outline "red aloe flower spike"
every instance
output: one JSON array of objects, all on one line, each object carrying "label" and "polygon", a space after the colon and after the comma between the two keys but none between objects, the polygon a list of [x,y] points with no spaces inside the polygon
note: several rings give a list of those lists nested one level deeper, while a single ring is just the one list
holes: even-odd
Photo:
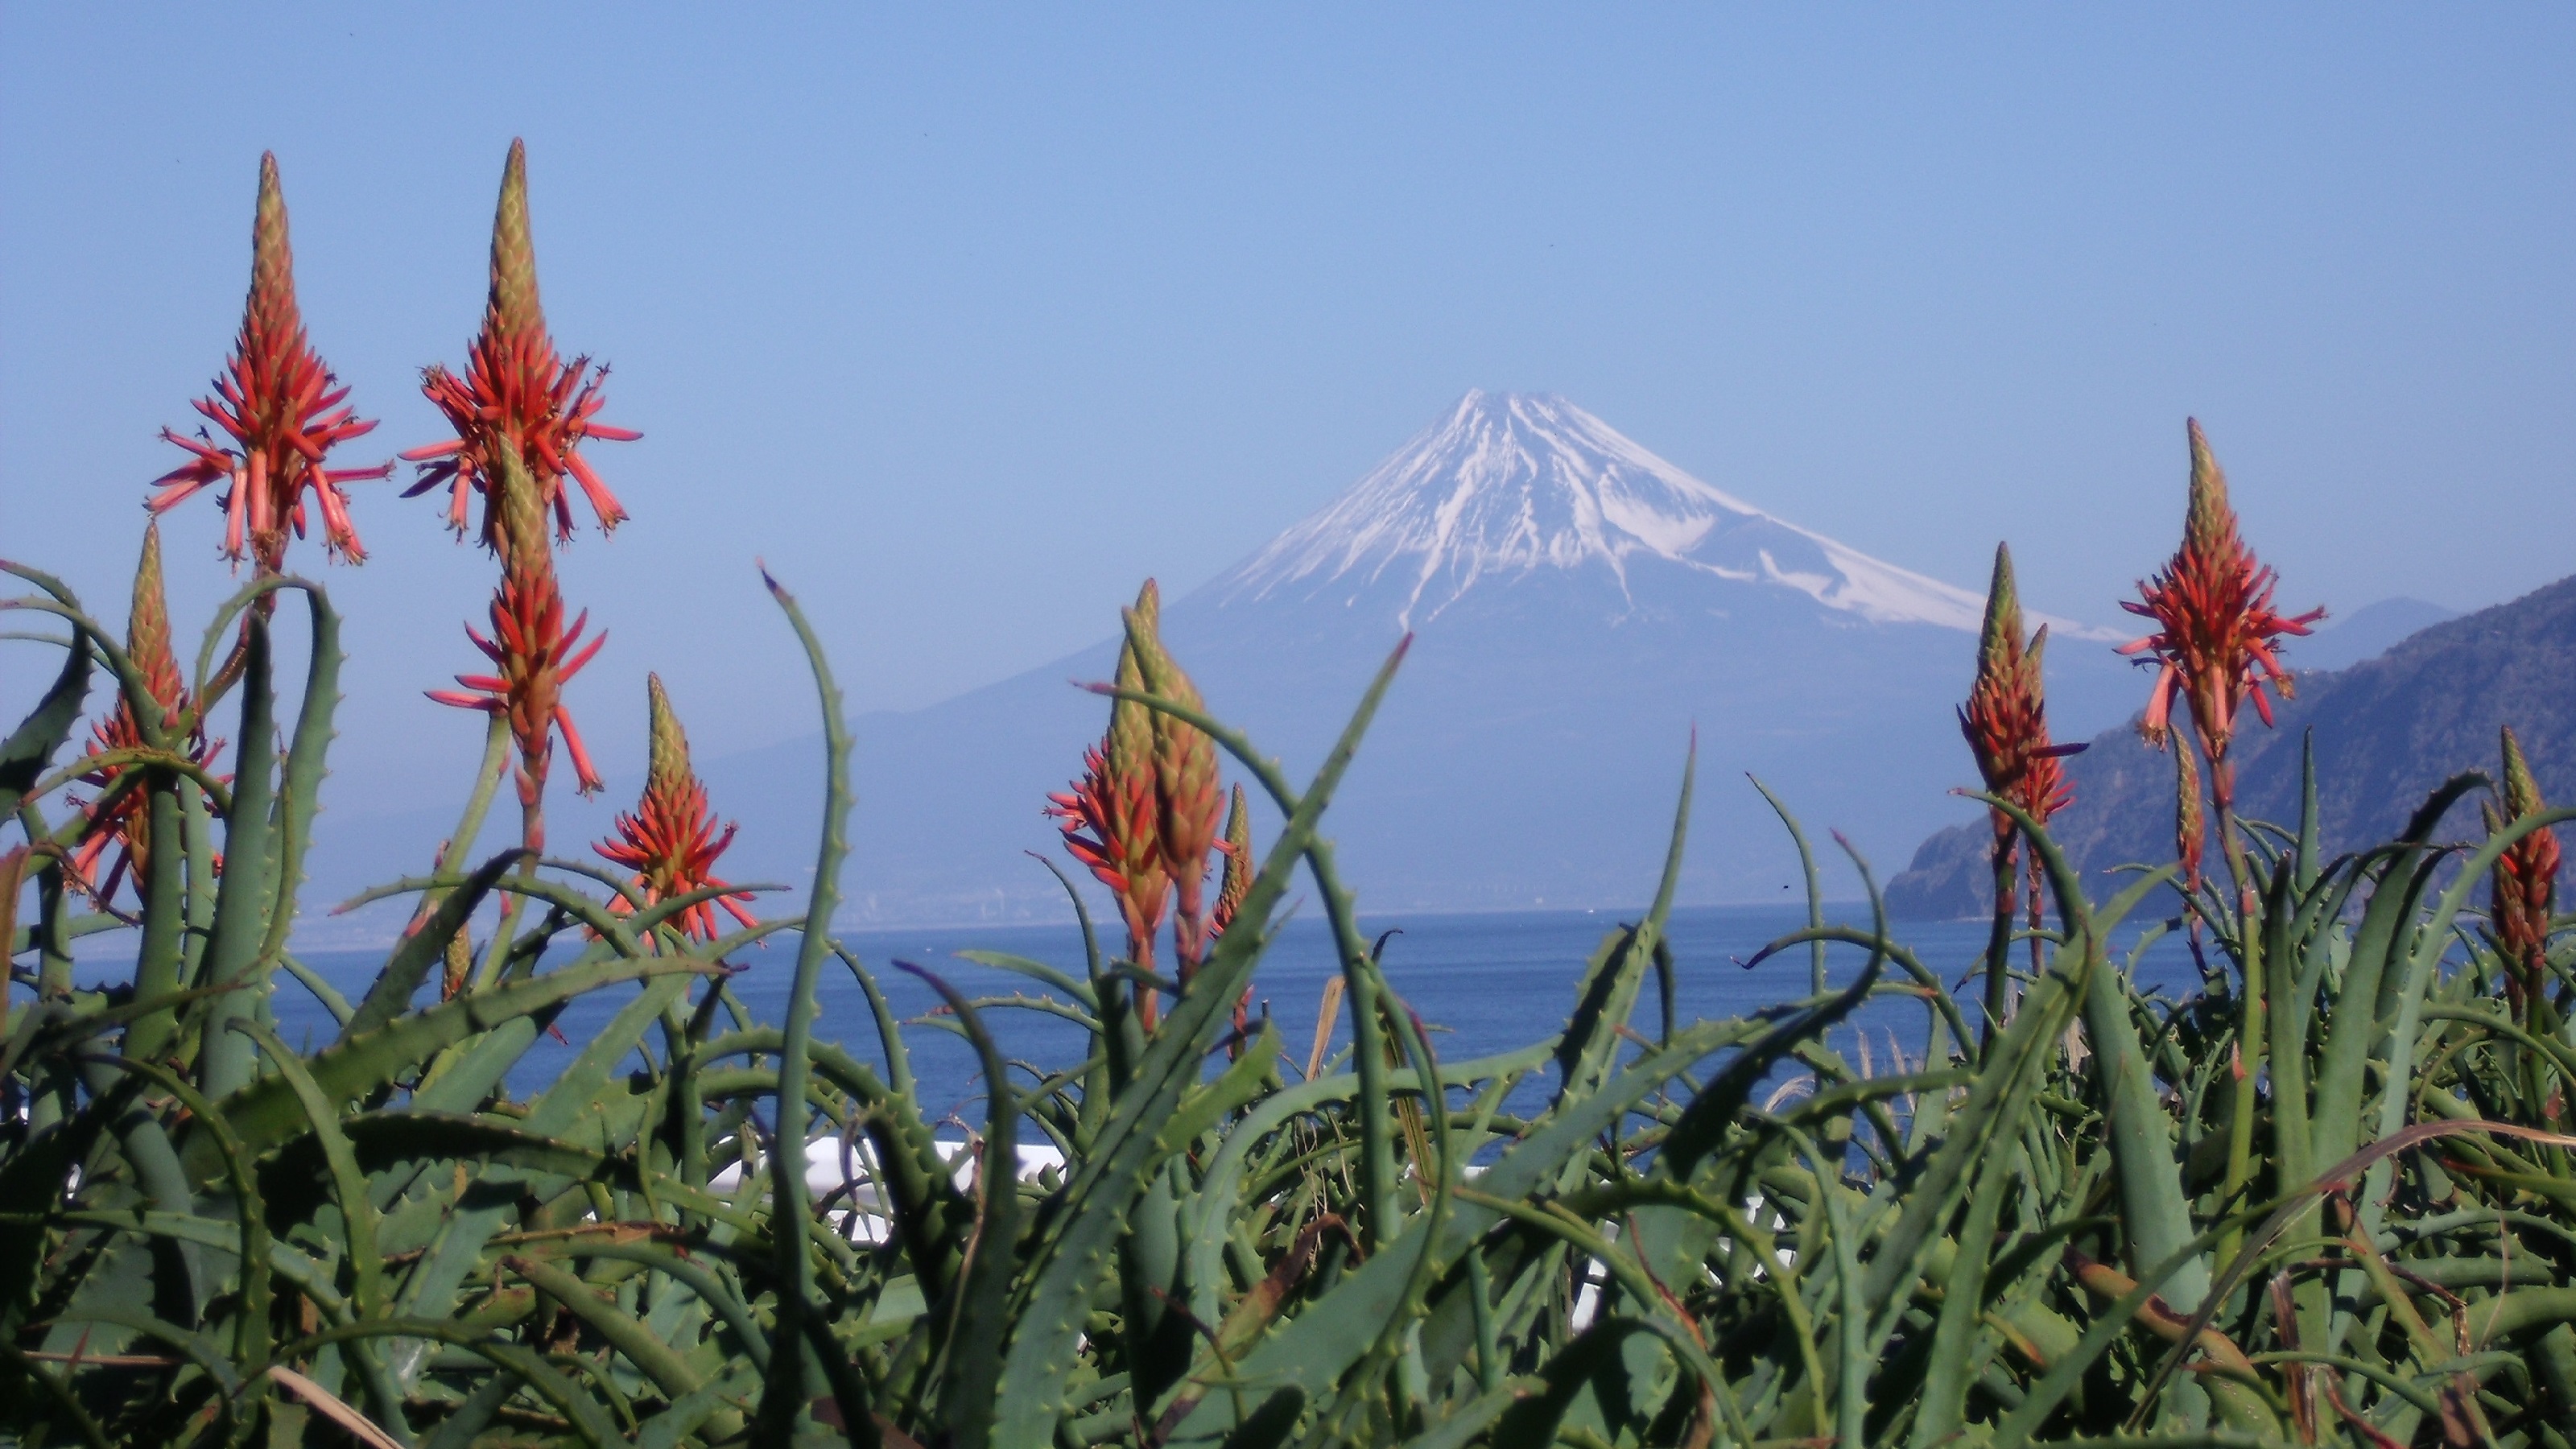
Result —
[{"label": "red aloe flower spike", "polygon": [[[577,773],[578,789],[588,795],[603,787],[560,696],[561,686],[589,662],[606,641],[604,632],[583,643],[586,611],[564,626],[565,608],[551,570],[530,578],[514,572],[505,575],[490,606],[491,636],[466,628],[470,640],[496,666],[497,673],[455,676],[462,689],[429,691],[429,697],[442,703],[506,716],[520,755],[517,782],[523,809],[533,810],[541,799],[550,761],[553,734],[560,732]],[[530,849],[543,849],[541,826],[526,843]]]},{"label": "red aloe flower spike", "polygon": [[[2554,829],[2545,827],[2526,835],[2504,851],[2491,872],[2491,917],[2497,945],[2505,961],[2508,995],[2516,1021],[2528,1021],[2531,1005],[2545,989],[2547,946],[2554,903],[2555,878],[2560,864],[2560,847]],[[2547,808],[2511,728],[2502,730],[2503,779],[2501,811],[2492,802],[2481,808],[2490,834],[2511,823]]]},{"label": "red aloe flower spike", "polygon": [[[1219,837],[1223,806],[1214,742],[1200,729],[1161,711],[1149,711],[1158,833],[1164,867],[1175,889],[1174,944],[1180,982],[1185,985],[1205,957],[1207,941],[1203,894],[1210,854]],[[1159,593],[1154,581],[1147,580],[1135,608],[1124,612],[1128,636],[1146,691],[1198,712],[1204,703],[1193,682],[1165,650],[1159,638]]]},{"label": "red aloe flower spike", "polygon": [[[725,888],[729,884],[713,875],[713,863],[729,847],[737,827],[728,821],[719,832],[706,790],[691,768],[686,736],[657,675],[647,675],[651,744],[649,777],[635,813],[616,816],[614,837],[593,846],[599,855],[636,873],[635,881],[649,905],[707,887]],[[741,903],[754,899],[749,892],[730,891],[685,909],[676,920],[684,934],[711,941],[720,933],[714,910],[720,905],[745,927],[756,923]],[[630,910],[622,896],[610,908],[622,915]]]},{"label": "red aloe flower spike", "polygon": [[327,552],[352,564],[366,556],[347,510],[347,481],[388,477],[394,465],[334,470],[325,466],[331,448],[373,430],[375,421],[357,419],[345,400],[348,394],[309,344],[295,295],[287,216],[273,152],[262,156],[253,233],[253,273],[241,329],[225,372],[214,380],[215,396],[196,401],[195,408],[230,437],[230,446],[216,443],[202,427],[192,439],[165,427],[161,436],[192,454],[192,460],[158,479],[147,507],[157,515],[211,484],[223,483],[227,526],[223,553],[236,562],[249,555],[263,572],[282,572],[289,526],[299,538],[308,531],[307,492],[321,515]]},{"label": "red aloe flower spike", "polygon": [[[2062,759],[2085,748],[2083,744],[2053,745],[2046,724],[2042,665],[2047,631],[2044,625],[2024,644],[2021,614],[2008,547],[1999,544],[1979,648],[1978,670],[1967,701],[1957,714],[1988,793],[2013,801],[2042,824],[2071,802],[2071,787],[2065,782]],[[1993,811],[1992,822],[1999,848],[2006,843],[2016,827],[2002,811]]]},{"label": "red aloe flower spike", "polygon": [[[2027,642],[2008,547],[1999,543],[1979,647],[1977,675],[1958,718],[1989,794],[2017,805],[2041,825],[2071,801],[2071,787],[2065,782],[2062,759],[2086,746],[2051,744],[2045,718],[2043,662],[2047,631],[2044,625]],[[2017,825],[2003,810],[1990,810],[1999,924],[2014,910],[2008,892]],[[2035,849],[2025,851],[2027,918],[2034,932],[2044,924],[2043,876],[2039,855]],[[1989,981],[1987,1003],[1992,1029],[1999,1029],[2009,1001],[2007,982],[1999,974]],[[2032,937],[2034,973],[2040,969],[2040,942]]]},{"label": "red aloe flower spike", "polygon": [[493,226],[488,305],[462,379],[437,364],[423,371],[423,390],[457,434],[450,441],[407,451],[400,456],[419,465],[417,480],[402,496],[413,497],[444,484],[451,488],[447,522],[461,534],[467,526],[469,493],[485,495],[482,541],[497,553],[508,552],[509,512],[492,496],[503,453],[518,457],[539,489],[559,539],[570,539],[574,524],[565,486],[567,476],[581,489],[605,534],[629,516],[577,449],[584,440],[634,441],[642,434],[596,421],[608,368],[581,357],[564,364],[547,329],[539,295],[528,210],[524,144],[512,141]]},{"label": "red aloe flower spike", "polygon": [[1256,868],[1253,858],[1247,798],[1243,786],[1237,783],[1233,788],[1223,836],[1216,848],[1225,854],[1217,899],[1210,915],[1210,937],[1212,941],[1229,929],[1249,891]]},{"label": "red aloe flower spike", "polygon": [[[1155,788],[1155,747],[1150,712],[1142,705],[1122,699],[1113,703],[1109,728],[1102,744],[1086,750],[1084,774],[1069,791],[1050,795],[1044,814],[1057,819],[1067,849],[1115,894],[1128,934],[1128,959],[1149,971],[1153,964],[1153,941],[1163,916],[1170,885],[1159,837],[1160,807]],[[1132,640],[1121,648],[1115,679],[1117,688],[1138,692],[1146,688]],[[1155,1013],[1152,994],[1139,988],[1139,1015],[1150,1029]]]},{"label": "red aloe flower spike", "polygon": [[2284,699],[2295,697],[2295,682],[2278,660],[2278,638],[2305,634],[2326,612],[2321,608],[2287,618],[2271,607],[2277,576],[2242,542],[2223,474],[2196,419],[2187,424],[2191,461],[2189,506],[2182,546],[2152,580],[2141,581],[2139,601],[2124,601],[2123,608],[2155,622],[2158,631],[2121,647],[2122,654],[2149,654],[2160,669],[2141,728],[2150,742],[2161,745],[2169,730],[2171,707],[2178,696],[2191,706],[2194,725],[2215,768],[2234,732],[2235,710],[2249,698],[2267,726],[2273,718],[2264,685]]},{"label": "red aloe flower spike", "polygon": [[[142,676],[165,725],[188,724],[186,739],[174,742],[198,765],[211,765],[222,743],[207,741],[198,722],[187,720],[188,696],[171,643],[157,522],[148,524],[135,578],[129,622],[127,653]],[[95,885],[92,894],[103,906],[122,880],[131,876],[139,893],[149,858],[149,795],[133,789],[102,809],[97,801],[131,765],[108,765],[83,773],[81,780],[102,793],[84,805],[88,816],[72,855],[76,875]],[[131,700],[121,694],[109,715],[92,726],[91,755],[144,746],[147,737]],[[106,877],[99,877],[96,864],[112,846],[119,852]]]},{"label": "red aloe flower spike", "polygon": [[2271,606],[2277,578],[2242,541],[2223,475],[2195,419],[2187,425],[2191,461],[2187,526],[2179,549],[2153,579],[2139,582],[2140,600],[2123,602],[2124,609],[2154,621],[2158,631],[2121,647],[2120,653],[2151,656],[2159,671],[2140,727],[2147,741],[2161,747],[2170,734],[2172,705],[2178,697],[2189,705],[2195,736],[2209,767],[2209,798],[2217,813],[2220,843],[2243,910],[2252,910],[2251,886],[2245,877],[2242,844],[2234,828],[2232,762],[2228,756],[2238,709],[2249,698],[2267,726],[2274,721],[2267,689],[2285,699],[2295,697],[2295,683],[2279,661],[2277,640],[2307,633],[2324,609],[2286,618]]}]

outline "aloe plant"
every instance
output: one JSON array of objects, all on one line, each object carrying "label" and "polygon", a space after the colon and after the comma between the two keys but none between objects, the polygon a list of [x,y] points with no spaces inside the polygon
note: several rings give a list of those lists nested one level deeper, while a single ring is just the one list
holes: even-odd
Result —
[{"label": "aloe plant", "polygon": [[[713,868],[724,842],[666,693],[654,684],[651,783],[598,865],[545,854],[541,801],[572,652],[546,552],[598,380],[556,359],[536,308],[521,156],[512,156],[477,378],[549,377],[524,426],[424,454],[460,509],[480,489],[504,573],[489,679],[466,683],[494,717],[458,830],[427,872],[366,894],[412,902],[410,922],[354,1001],[292,954],[303,863],[338,707],[339,621],[322,587],[283,571],[286,532],[264,513],[252,579],[211,617],[182,678],[150,548],[124,644],[56,578],[10,563],[28,639],[63,655],[50,685],[0,745],[0,924],[19,991],[0,1026],[0,1431],[32,1443],[1181,1446],[2303,1444],[2568,1446],[2576,1406],[2576,1163],[2566,1125],[2576,944],[2548,914],[2559,822],[2511,745],[2483,841],[2436,838],[2481,777],[2451,780],[2384,846],[2328,859],[2313,800],[2282,825],[2239,820],[2211,753],[2228,879],[2143,867],[2100,901],[2046,834],[2055,799],[2032,648],[1999,603],[1991,697],[1968,715],[2009,888],[1980,959],[1928,962],[1895,939],[1872,891],[1865,925],[1831,924],[1805,831],[1768,789],[1809,881],[1808,923],[1764,950],[1808,953],[1808,993],[1732,1020],[1675,1020],[1671,932],[1697,761],[1686,761],[1661,875],[1568,983],[1559,1029],[1512,1052],[1449,1063],[1380,969],[1329,839],[1329,806],[1405,656],[1390,656],[1313,778],[1297,782],[1213,712],[1159,638],[1152,591],[1129,612],[1107,734],[1058,810],[1074,854],[1117,898],[1124,941],[1103,943],[1070,881],[1080,961],[972,954],[1030,986],[973,999],[928,972],[944,1013],[900,1023],[870,963],[831,934],[850,812],[849,737],[815,632],[773,582],[820,693],[827,810],[803,910],[763,920]],[[1293,899],[1320,904],[1340,965],[1309,1043],[1241,1010]],[[986,1109],[968,1142],[941,1141],[918,1098],[907,1033],[955,1031],[980,1062]],[[784,1018],[757,1021],[727,984],[735,951],[792,934],[797,942]],[[524,1100],[512,1074],[569,1004],[608,991],[614,1014]],[[1921,1045],[1887,1074],[1834,1049],[1839,1024],[1896,1007],[1922,1010]],[[1079,1027],[1078,1049],[1028,1071],[1004,1059],[987,1017],[1034,1010]],[[2205,988],[2177,1001],[2140,988],[2138,953],[2178,929],[2201,955]],[[855,1049],[818,1029],[822,979],[848,971],[875,1039]],[[521,843],[475,863],[466,854],[515,754]],[[277,1033],[279,992],[313,993],[340,1027],[304,1052]],[[74,942],[128,931],[131,970],[80,985]],[[1223,760],[1286,823],[1262,845],[1220,783]],[[849,1181],[810,1191],[810,1143],[833,1143]],[[281,630],[306,646],[301,681],[274,677]],[[236,744],[225,776],[208,735],[220,715]],[[1173,972],[1153,969],[1169,903]],[[65,760],[85,711],[106,720]]]}]

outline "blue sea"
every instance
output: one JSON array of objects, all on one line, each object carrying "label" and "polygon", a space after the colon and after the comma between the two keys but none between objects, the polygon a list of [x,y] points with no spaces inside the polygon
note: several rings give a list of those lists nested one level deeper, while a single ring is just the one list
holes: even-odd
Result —
[{"label": "blue sea", "polygon": [[[1624,919],[1619,913],[1560,911],[1364,916],[1368,936],[1392,931],[1381,956],[1389,982],[1432,1030],[1431,1047],[1444,1061],[1466,1061],[1533,1043],[1565,1023],[1585,961]],[[893,963],[916,964],[974,997],[1044,994],[1037,981],[958,958],[964,949],[1008,953],[1084,974],[1079,930],[1069,924],[864,931],[843,936],[902,1016],[926,1111],[952,1120],[949,1133],[984,1120],[984,1094],[973,1051],[956,1034],[920,1018],[938,1003],[931,987]],[[1669,920],[1679,1022],[1736,1016],[1808,995],[1812,969],[1808,947],[1797,946],[1747,967],[1766,944],[1805,926],[1804,907],[1731,906],[1676,909]],[[1323,986],[1339,970],[1325,922],[1314,918],[1290,920],[1254,976],[1254,1008],[1277,1021],[1290,1059],[1301,1068],[1311,1049]],[[1885,996],[1835,1030],[1831,1043],[1856,1065],[1865,1053],[1878,1074],[1898,1069],[1897,1057],[1919,1066],[1928,1016],[1921,1002]],[[574,1002],[510,1078],[514,1093],[532,1095],[632,994],[621,987]],[[1029,1010],[995,1007],[983,1013],[1006,1056],[1044,1070],[1079,1062],[1085,1034],[1073,1024]],[[883,1062],[873,1018],[849,968],[831,959],[821,978],[818,1034],[865,1063]],[[1954,986],[1978,958],[1988,936],[1985,922],[1894,924],[1890,933]],[[783,1021],[794,968],[794,937],[740,954],[734,988],[758,1021]],[[329,1015],[303,987],[281,972],[276,1005],[282,1033],[290,1042],[324,1044],[336,1033]],[[2198,989],[2199,976],[2178,936],[2151,943],[2137,966],[2141,982],[2178,998]],[[382,961],[382,952],[334,951],[301,958],[354,1000],[364,992]],[[1866,950],[1836,944],[1827,953],[1829,982],[1847,984],[1865,965]],[[1651,976],[1634,1022],[1649,1037],[1662,1027]],[[1828,909],[1827,920],[1867,928],[1865,906]],[[1334,1038],[1346,1046],[1349,1016],[1343,1012]]]}]

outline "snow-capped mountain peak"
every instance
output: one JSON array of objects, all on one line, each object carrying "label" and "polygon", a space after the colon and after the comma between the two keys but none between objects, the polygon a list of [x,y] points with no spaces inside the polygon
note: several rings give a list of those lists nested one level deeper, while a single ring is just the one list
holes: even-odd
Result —
[{"label": "snow-capped mountain peak", "polygon": [[1598,573],[1626,601],[1633,569],[1653,560],[1719,579],[1802,592],[1826,608],[1878,623],[1921,623],[1974,632],[1981,622],[1982,596],[1879,560],[1765,512],[1683,471],[1559,396],[1470,392],[1453,409],[1317,513],[1291,528],[1211,588],[1220,603],[1342,595],[1345,605],[1390,600],[1403,627],[1427,624],[1482,582],[1510,580],[1545,570]]}]

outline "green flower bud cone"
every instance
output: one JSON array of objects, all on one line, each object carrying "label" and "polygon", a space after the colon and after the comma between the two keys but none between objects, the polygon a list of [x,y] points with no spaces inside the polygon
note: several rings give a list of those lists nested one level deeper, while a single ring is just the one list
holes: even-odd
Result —
[{"label": "green flower bud cone", "polygon": [[[1121,699],[1115,702],[1104,752],[1111,778],[1120,779],[1151,770],[1155,751],[1155,734],[1152,711],[1140,704]],[[1140,630],[1131,625],[1120,651],[1114,683],[1121,690],[1143,692],[1151,689],[1135,644]],[[1143,621],[1143,632],[1149,635],[1158,623],[1159,597],[1155,581],[1147,580],[1132,610],[1124,611],[1130,618]]]},{"label": "green flower bud cone", "polygon": [[264,153],[261,159],[253,235],[253,268],[247,308],[246,327],[255,330],[273,346],[283,345],[302,332],[302,324],[294,287],[288,216],[274,153]]},{"label": "green flower bud cone", "polygon": [[1979,648],[1980,674],[1999,672],[2009,667],[2017,655],[2022,635],[2021,613],[2008,545],[1998,544]]},{"label": "green flower bud cone", "polygon": [[2516,819],[2544,808],[2539,789],[2513,731],[2507,726],[2501,733],[2503,765],[2503,797],[2509,819]]},{"label": "green flower bud cone", "polygon": [[153,673],[158,662],[175,662],[171,651],[169,621],[157,520],[147,525],[136,572],[129,615],[128,653],[147,674]]},{"label": "green flower bud cone", "polygon": [[[1220,801],[1215,743],[1203,731],[1169,714],[1148,710],[1161,831],[1166,860],[1187,896],[1195,894],[1196,874],[1217,837]],[[1129,645],[1146,692],[1198,711],[1205,703],[1194,684],[1159,641],[1157,601],[1150,581],[1138,608],[1125,611]]]},{"label": "green flower bud cone", "polygon": [[693,777],[688,744],[684,729],[671,705],[664,687],[657,674],[648,674],[649,727],[650,731],[648,793],[673,793],[682,789]]},{"label": "green flower bud cone", "polygon": [[514,138],[509,151],[498,201],[491,245],[489,311],[495,333],[508,338],[543,337],[547,329],[539,295],[528,205],[524,141]]},{"label": "green flower bud cone", "polygon": [[2215,459],[2202,428],[2195,418],[2187,421],[2190,460],[2189,497],[2184,546],[2186,552],[2217,550],[2232,544],[2236,534],[2236,519],[2230,504],[2225,474]]}]

